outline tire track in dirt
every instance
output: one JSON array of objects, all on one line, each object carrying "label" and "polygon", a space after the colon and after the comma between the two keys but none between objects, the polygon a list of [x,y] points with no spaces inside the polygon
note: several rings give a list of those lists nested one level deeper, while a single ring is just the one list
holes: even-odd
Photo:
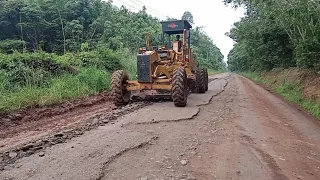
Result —
[{"label": "tire track in dirt", "polygon": [[[261,129],[253,134],[246,136],[256,136],[248,140],[255,142],[255,146],[252,147],[261,155],[261,157],[266,159],[267,164],[273,172],[275,177],[282,179],[289,179],[293,178],[304,179],[316,179],[317,176],[320,176],[319,170],[320,166],[320,159],[316,154],[320,153],[319,147],[311,146],[310,144],[320,144],[318,130],[320,126],[316,120],[310,117],[277,98],[270,92],[258,86],[251,81],[243,77],[238,76],[239,84],[243,84],[244,93],[247,94],[249,100],[247,103],[252,104],[252,110],[258,118],[256,121],[262,124]],[[244,129],[252,132],[251,128],[255,126],[245,125]],[[305,143],[297,143],[299,140]],[[255,122],[250,121],[254,124]]]},{"label": "tire track in dirt", "polygon": [[[14,164],[20,168],[11,167],[7,168],[4,174],[0,173],[0,177],[20,177],[24,174],[29,162],[35,162],[31,169],[35,169],[35,173],[27,179],[34,179],[42,173],[46,173],[44,177],[49,177],[55,173],[58,173],[56,178],[62,177],[66,177],[72,173],[75,173],[73,168],[80,169],[84,167],[79,164],[70,166],[71,170],[66,169],[67,170],[62,169],[73,161],[86,161],[86,159],[97,158],[96,166],[89,169],[100,167],[97,162],[105,161],[100,165],[104,166],[109,164],[124,154],[131,152],[132,149],[138,149],[148,147],[150,137],[155,144],[157,141],[157,136],[149,133],[140,133],[133,130],[126,130],[122,124],[127,122],[122,121],[122,117],[119,116],[115,119],[114,124],[110,124],[102,128],[98,131],[100,135],[98,136],[94,136],[96,130],[87,132],[94,137],[89,138],[87,134],[79,137],[70,139],[72,141],[65,141],[69,144],[58,144],[43,151],[46,155],[43,157],[38,157],[35,153],[29,157],[23,158]],[[84,143],[82,139],[86,138],[86,141],[97,144],[96,140],[98,141],[103,137],[108,137],[108,139],[104,139],[99,146],[103,146],[103,148],[94,147],[94,145]],[[119,149],[117,143],[122,144],[123,148],[115,153],[113,153],[106,158],[105,152],[110,151],[115,148]],[[81,142],[83,148],[78,150],[73,153],[69,149],[72,143],[72,148],[79,148],[76,142]],[[79,153],[86,156],[78,159],[72,159],[72,156],[78,156]],[[107,146],[105,141],[110,141],[114,145],[110,147]],[[131,133],[139,134],[138,139],[132,137]],[[64,171],[69,170],[67,174],[59,174],[59,172],[67,173]],[[103,176],[100,172],[98,179]],[[45,167],[41,164],[45,164],[50,167]],[[57,135],[60,137],[66,137],[63,135]],[[90,151],[84,150],[90,147]],[[43,168],[41,171],[37,170],[39,168]],[[124,142],[132,145],[125,145]],[[142,134],[145,138],[140,138]],[[51,163],[50,158],[54,158]],[[134,122],[134,119],[129,120]],[[106,147],[108,149],[102,149]],[[89,171],[88,169],[83,171]],[[76,176],[72,177],[76,179]],[[112,140],[107,140],[111,138]],[[58,151],[62,150],[62,152]],[[64,164],[60,164],[64,162]]]},{"label": "tire track in dirt", "polygon": [[[122,127],[125,127],[129,129],[136,129],[134,130],[141,129],[137,127],[142,127],[149,126],[151,127],[155,125],[160,126],[165,126],[171,124],[175,126],[179,126],[180,123],[189,122],[195,121],[195,119],[201,112],[200,108],[197,107],[199,106],[201,107],[209,103],[202,104],[201,101],[197,101],[198,104],[193,104],[192,102],[192,106],[195,106],[198,110],[192,117],[172,120],[160,120],[154,121],[138,122],[134,123],[135,121],[131,123],[126,124]],[[140,149],[130,149],[132,150],[126,152],[120,156],[119,156],[111,162],[108,162],[104,167],[103,171],[106,172],[103,174],[105,175],[100,177],[100,179],[114,179],[110,177],[109,178],[110,173],[108,169],[110,165],[115,162],[119,158],[124,158],[123,156],[127,157],[130,154],[136,154],[135,151],[140,151]],[[228,84],[228,80],[229,76],[225,77],[227,78],[221,78],[224,82],[219,92],[214,92],[208,100],[210,104],[211,100],[212,102],[213,97],[220,95],[224,91]],[[158,133],[157,132],[144,129],[144,130],[138,132],[145,133],[146,133],[158,136],[157,140],[157,145],[159,140],[163,141],[163,137]],[[142,109],[137,112],[137,114],[148,114]],[[197,142],[194,146],[189,147],[192,148],[195,146],[198,146],[200,142]],[[147,146],[143,146],[145,147],[141,147],[141,149],[146,149],[150,148]],[[176,116],[173,114],[171,114],[170,119],[172,119]],[[132,179],[137,178],[139,179],[141,177],[137,177],[131,176],[130,178]],[[161,114],[162,111],[158,112],[160,110],[158,109],[157,108],[157,113]],[[130,116],[130,118],[137,119],[139,119],[133,116]],[[179,176],[184,179],[186,177],[183,175]],[[158,104],[154,104],[155,108],[156,110],[157,105]],[[196,95],[195,93],[195,96],[202,96],[202,94],[200,95]],[[174,108],[169,106],[168,109],[172,108]],[[120,176],[121,173],[116,173]],[[217,132],[216,130],[215,132],[211,132],[213,133]],[[120,179],[122,178],[117,177]],[[124,176],[121,177],[124,178]],[[163,148],[158,148],[161,149]],[[123,167],[118,167],[121,168]]]},{"label": "tire track in dirt", "polygon": [[[42,152],[47,148],[58,144],[67,142],[73,138],[81,136],[84,132],[89,131],[103,125],[110,123],[115,123],[114,121],[131,112],[136,111],[148,105],[150,105],[154,102],[135,102],[130,105],[123,107],[119,109],[111,109],[115,107],[109,103],[107,107],[103,107],[105,104],[96,105],[91,108],[87,108],[82,112],[80,113],[81,110],[74,112],[72,112],[48,119],[45,120],[51,122],[56,122],[56,120],[67,122],[64,127],[59,127],[61,126],[55,124],[56,130],[51,131],[47,131],[45,135],[29,140],[24,143],[19,143],[15,146],[2,148],[2,151],[0,151],[0,169],[3,169],[6,164],[13,164],[17,160],[23,157],[28,157],[36,153]],[[197,115],[200,112],[198,111],[191,118]],[[42,127],[44,132],[47,128]],[[80,114],[75,117],[76,112]],[[73,119],[68,121],[68,118]],[[183,121],[183,118],[178,119]]]},{"label": "tire track in dirt", "polygon": [[[23,139],[19,141],[20,136],[14,137],[18,139],[16,145],[12,145],[8,147],[2,147],[0,150],[0,171],[7,164],[12,164],[17,160],[23,157],[28,157],[36,153],[40,152],[49,147],[53,146],[57,144],[64,143],[76,137],[81,136],[84,132],[92,130],[100,126],[103,126],[109,123],[113,123],[117,118],[151,104],[151,103],[137,102],[122,108],[111,110],[108,106],[107,111],[99,109],[96,111],[84,113],[76,117],[78,122],[74,122],[65,126],[59,126],[56,130],[52,131],[47,131],[42,135],[31,139],[25,140]],[[13,139],[2,139],[1,141],[3,144],[10,143]],[[60,117],[61,118],[66,116],[70,118],[69,114]],[[55,119],[59,119],[57,116]]]},{"label": "tire track in dirt", "polygon": [[[225,81],[225,84],[224,84],[222,89],[217,93],[211,94],[211,98],[208,99],[208,103],[204,104],[199,103],[197,104],[191,104],[196,106],[195,108],[198,110],[189,117],[187,118],[183,118],[171,119],[175,117],[172,117],[171,115],[170,119],[164,120],[154,120],[152,119],[151,121],[143,122],[128,123],[121,126],[128,128],[128,126],[137,125],[148,125],[157,124],[162,123],[160,124],[173,123],[178,123],[182,121],[186,121],[193,120],[200,112],[200,108],[196,108],[198,106],[203,106],[210,103],[213,97],[217,96],[223,92],[227,86],[228,85],[228,81],[226,80],[231,76],[226,76],[228,77],[221,79]],[[117,160],[117,158],[120,158],[121,156],[132,152],[130,151],[138,150],[136,149],[147,147],[145,146],[151,143],[144,143],[139,146],[131,148],[122,152],[118,154],[114,157],[105,162],[103,167],[100,172],[102,172],[97,180],[101,180],[105,178],[107,175],[107,170],[110,164]],[[134,112],[137,114],[147,114],[149,113],[143,112]],[[153,140],[159,139],[158,135],[157,134]],[[142,132],[144,133],[153,134],[153,132],[147,132]],[[159,114],[166,113],[160,111]],[[212,79],[216,80],[219,78],[214,78]],[[157,104],[153,105],[157,107]],[[135,118],[131,116],[130,118]],[[213,80],[209,81],[212,82]],[[137,110],[140,111],[142,110]],[[122,117],[125,118],[127,117]]]},{"label": "tire track in dirt", "polygon": [[[105,167],[105,179],[129,179],[194,179],[201,180],[231,179],[235,180],[250,179],[277,180],[298,179],[319,180],[319,163],[307,157],[317,159],[319,153],[318,142],[301,138],[307,136],[312,139],[320,136],[313,134],[317,128],[309,124],[307,119],[301,119],[310,130],[301,129],[297,123],[301,115],[291,114],[284,111],[295,111],[287,107],[283,108],[276,105],[272,108],[283,111],[288,117],[279,115],[275,110],[269,107],[280,102],[273,95],[266,94],[264,90],[247,82],[243,82],[237,75],[232,75],[224,92],[212,99],[208,105],[200,107],[200,112],[192,119],[185,121],[137,124],[133,123],[126,127],[127,129],[158,136],[155,146],[146,146],[126,152]],[[296,147],[298,140],[307,145],[308,151],[301,154],[300,150],[304,147]],[[295,128],[299,129],[299,136],[291,136]],[[282,122],[283,118],[292,119],[292,121]],[[273,121],[281,121],[274,125]]]},{"label": "tire track in dirt", "polygon": [[147,141],[145,141],[135,146],[128,148],[124,149],[118,153],[112,156],[108,159],[109,160],[105,162],[101,168],[99,176],[95,179],[97,180],[101,180],[101,179],[106,176],[105,171],[106,167],[114,161],[119,157],[124,154],[132,150],[133,150],[137,149],[142,148],[148,145],[153,144],[153,142],[157,140],[158,138],[157,136],[153,136],[152,138]]}]

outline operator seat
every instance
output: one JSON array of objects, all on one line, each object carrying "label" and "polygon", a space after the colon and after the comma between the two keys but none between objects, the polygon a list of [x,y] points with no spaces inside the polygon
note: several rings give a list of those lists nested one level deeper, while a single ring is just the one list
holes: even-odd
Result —
[{"label": "operator seat", "polygon": [[[175,59],[179,61],[182,61],[183,59],[182,53],[183,52],[179,51],[179,41],[175,41],[174,40],[172,49],[174,50],[176,55],[175,54]],[[182,50],[182,47],[181,48]]]},{"label": "operator seat", "polygon": [[[173,44],[173,48],[172,49],[176,52],[180,52],[181,52],[182,46],[182,41],[174,41]],[[179,50],[179,42],[180,44],[180,51]]]}]

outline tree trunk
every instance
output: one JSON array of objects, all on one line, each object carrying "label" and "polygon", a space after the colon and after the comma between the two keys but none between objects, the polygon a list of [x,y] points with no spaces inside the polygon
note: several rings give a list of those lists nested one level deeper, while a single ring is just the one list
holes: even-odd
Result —
[{"label": "tree trunk", "polygon": [[64,45],[64,55],[66,52],[66,40],[65,36],[64,27],[61,15],[59,8],[58,10],[57,8],[59,16],[60,17],[61,27],[63,35]]}]

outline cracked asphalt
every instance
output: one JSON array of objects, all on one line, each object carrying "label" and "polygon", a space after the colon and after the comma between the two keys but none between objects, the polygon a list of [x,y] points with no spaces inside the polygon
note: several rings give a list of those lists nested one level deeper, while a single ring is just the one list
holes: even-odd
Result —
[{"label": "cracked asphalt", "polygon": [[113,123],[104,124],[84,132],[80,135],[61,143],[49,146],[28,156],[24,156],[11,163],[6,164],[0,172],[0,179],[8,179],[45,180],[49,179],[70,180],[115,180],[119,179],[138,180],[175,179],[179,180],[188,179],[201,180],[210,179],[243,179],[247,180],[266,179],[299,179],[316,180],[320,179],[320,126],[318,121],[291,106],[274,95],[245,78],[234,74],[225,73],[209,77],[215,80],[210,82],[208,91],[204,94],[191,94],[188,98],[188,105],[184,108],[175,108],[172,102],[159,102],[151,104],[127,113],[114,119]]}]

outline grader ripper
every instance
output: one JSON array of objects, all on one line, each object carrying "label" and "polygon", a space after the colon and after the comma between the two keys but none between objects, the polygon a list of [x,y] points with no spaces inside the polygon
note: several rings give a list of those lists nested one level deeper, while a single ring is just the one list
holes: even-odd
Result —
[{"label": "grader ripper", "polygon": [[[193,28],[187,20],[179,20],[177,21],[168,21],[162,22],[162,29],[163,33],[161,37],[162,43],[165,44],[165,35],[169,38],[168,48],[164,46],[150,48],[148,32],[146,35],[146,47],[139,49],[139,53],[137,57],[137,80],[130,80],[127,72],[123,70],[118,70],[113,73],[111,83],[111,95],[116,105],[125,105],[131,101],[131,91],[136,91],[140,92],[150,90],[156,90],[157,92],[164,91],[170,92],[175,106],[180,107],[185,107],[187,104],[187,97],[190,92],[203,93],[208,90],[208,76],[207,69],[203,68],[199,68],[196,58],[196,55],[192,53],[192,49],[190,47],[190,28]],[[182,48],[181,45],[181,41],[174,41],[170,46],[171,35],[175,35],[178,34],[183,34]]]}]

